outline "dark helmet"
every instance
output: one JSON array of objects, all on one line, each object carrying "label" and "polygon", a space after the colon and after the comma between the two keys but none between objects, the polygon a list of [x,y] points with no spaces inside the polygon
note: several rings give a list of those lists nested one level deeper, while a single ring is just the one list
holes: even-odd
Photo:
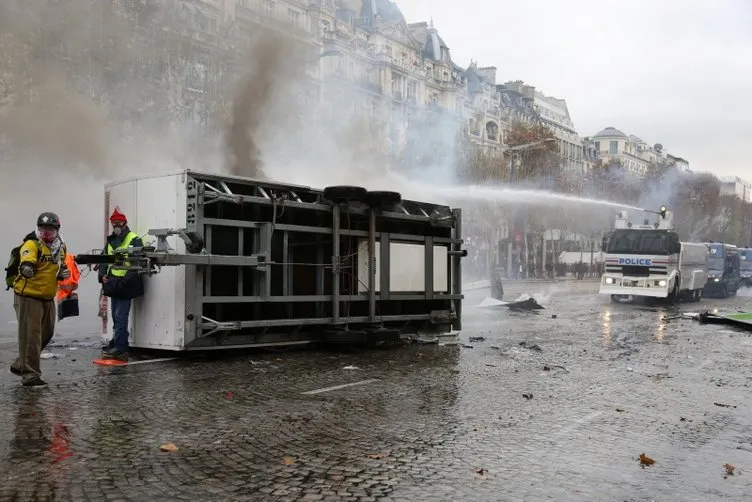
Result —
[{"label": "dark helmet", "polygon": [[51,226],[57,229],[61,226],[59,217],[55,213],[49,212],[45,212],[40,214],[37,220],[37,226]]}]

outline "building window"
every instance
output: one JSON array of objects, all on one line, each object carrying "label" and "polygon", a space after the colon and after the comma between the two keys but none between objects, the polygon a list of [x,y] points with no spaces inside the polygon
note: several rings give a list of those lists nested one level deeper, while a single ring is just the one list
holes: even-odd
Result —
[{"label": "building window", "polygon": [[262,7],[265,14],[265,15],[270,16],[273,14],[274,6],[273,0],[262,0]]},{"label": "building window", "polygon": [[288,20],[291,26],[297,29],[300,25],[300,12],[297,11],[292,9],[288,9]]},{"label": "building window", "polygon": [[609,154],[614,155],[618,153],[618,141],[610,141],[609,150]]}]

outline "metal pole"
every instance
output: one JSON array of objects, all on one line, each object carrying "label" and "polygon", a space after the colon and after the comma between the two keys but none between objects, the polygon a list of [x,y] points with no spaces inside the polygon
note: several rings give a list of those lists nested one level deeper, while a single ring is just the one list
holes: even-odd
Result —
[{"label": "metal pole", "polygon": [[332,314],[333,324],[339,324],[340,320],[340,230],[340,206],[335,204],[332,208],[332,272]]},{"label": "metal pole", "polygon": [[372,324],[376,322],[376,256],[375,252],[376,236],[376,212],[372,207],[369,211],[369,230],[368,253],[369,262],[368,265],[368,290],[369,312],[369,320]]},{"label": "metal pole", "polygon": [[[462,261],[461,254],[462,244],[455,243],[450,246],[450,250],[455,252],[452,257],[453,263],[451,279],[451,293],[455,295],[462,295]],[[454,240],[459,240],[463,238],[462,227],[462,210],[458,208],[452,210],[454,217],[454,231],[452,232]],[[453,328],[458,331],[462,329],[462,300],[453,300],[455,308],[456,318]]]}]

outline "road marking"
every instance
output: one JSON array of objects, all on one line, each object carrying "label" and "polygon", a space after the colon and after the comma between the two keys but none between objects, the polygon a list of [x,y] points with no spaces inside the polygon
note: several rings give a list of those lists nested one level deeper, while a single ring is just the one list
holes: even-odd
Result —
[{"label": "road marking", "polygon": [[340,389],[355,386],[367,384],[379,381],[378,379],[369,379],[366,380],[345,384],[324,388],[303,392],[301,394],[308,395],[312,395],[326,392]]},{"label": "road marking", "polygon": [[145,360],[129,362],[127,364],[128,366],[138,364],[154,363],[159,362],[163,362],[170,361],[178,359],[179,358],[174,357],[172,358],[161,358]]}]

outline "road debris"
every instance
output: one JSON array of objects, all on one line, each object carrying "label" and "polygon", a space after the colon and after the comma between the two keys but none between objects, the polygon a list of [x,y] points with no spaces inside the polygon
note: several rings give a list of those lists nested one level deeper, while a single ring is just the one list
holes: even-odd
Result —
[{"label": "road debris", "polygon": [[482,336],[472,337],[473,336],[469,337],[469,342],[473,343],[476,342],[482,342],[486,340],[486,338]]},{"label": "road debris", "polygon": [[287,465],[293,465],[297,463],[296,459],[290,456],[284,456],[282,460],[282,464]]},{"label": "road debris", "polygon": [[714,405],[721,407],[730,408],[738,408],[736,407],[738,406],[721,403],[714,402]]},{"label": "road debris", "polygon": [[522,398],[523,397],[529,400],[533,398],[533,394],[531,393],[524,393],[526,394],[522,394]]},{"label": "road debris", "polygon": [[521,347],[534,351],[538,352],[542,352],[542,350],[537,344],[527,345],[529,344],[525,341],[524,341],[517,344]]},{"label": "road debris", "polygon": [[563,371],[567,373],[569,373],[568,369],[565,366],[547,363],[543,366],[543,371],[550,371],[554,369],[558,369]]},{"label": "road debris", "polygon": [[655,464],[655,460],[649,457],[644,453],[641,453],[639,457],[640,464],[643,466],[649,466]]},{"label": "road debris", "polygon": [[526,311],[541,310],[545,308],[538,303],[535,299],[531,297],[525,300],[514,302],[509,303],[505,306],[511,310]]},{"label": "road debris", "polygon": [[546,309],[542,306],[532,297],[525,299],[512,302],[505,302],[487,296],[477,307],[482,308],[502,307],[506,307],[511,310],[522,311],[532,311]]},{"label": "road debris", "polygon": [[160,446],[160,450],[163,452],[174,452],[179,450],[179,449],[175,444],[171,443],[167,443]]},{"label": "road debris", "polygon": [[712,311],[714,312],[706,311],[699,313],[685,313],[683,315],[689,318],[697,320],[702,324],[721,324],[730,325],[750,331],[752,331],[752,312],[738,312],[734,313],[728,312],[720,312],[717,310]]},{"label": "road debris", "polygon": [[345,370],[358,370],[359,368],[355,366],[351,365],[349,365],[342,368]]},{"label": "road debris", "polygon": [[367,454],[366,457],[370,459],[383,459],[388,457],[389,455],[389,453],[376,453],[372,454]]},{"label": "road debris", "polygon": [[475,473],[481,476],[485,475],[488,471],[488,470],[484,468],[480,468],[475,470]]},{"label": "road debris", "polygon": [[725,468],[727,476],[728,475],[734,475],[735,467],[734,465],[727,463],[722,466]]}]

